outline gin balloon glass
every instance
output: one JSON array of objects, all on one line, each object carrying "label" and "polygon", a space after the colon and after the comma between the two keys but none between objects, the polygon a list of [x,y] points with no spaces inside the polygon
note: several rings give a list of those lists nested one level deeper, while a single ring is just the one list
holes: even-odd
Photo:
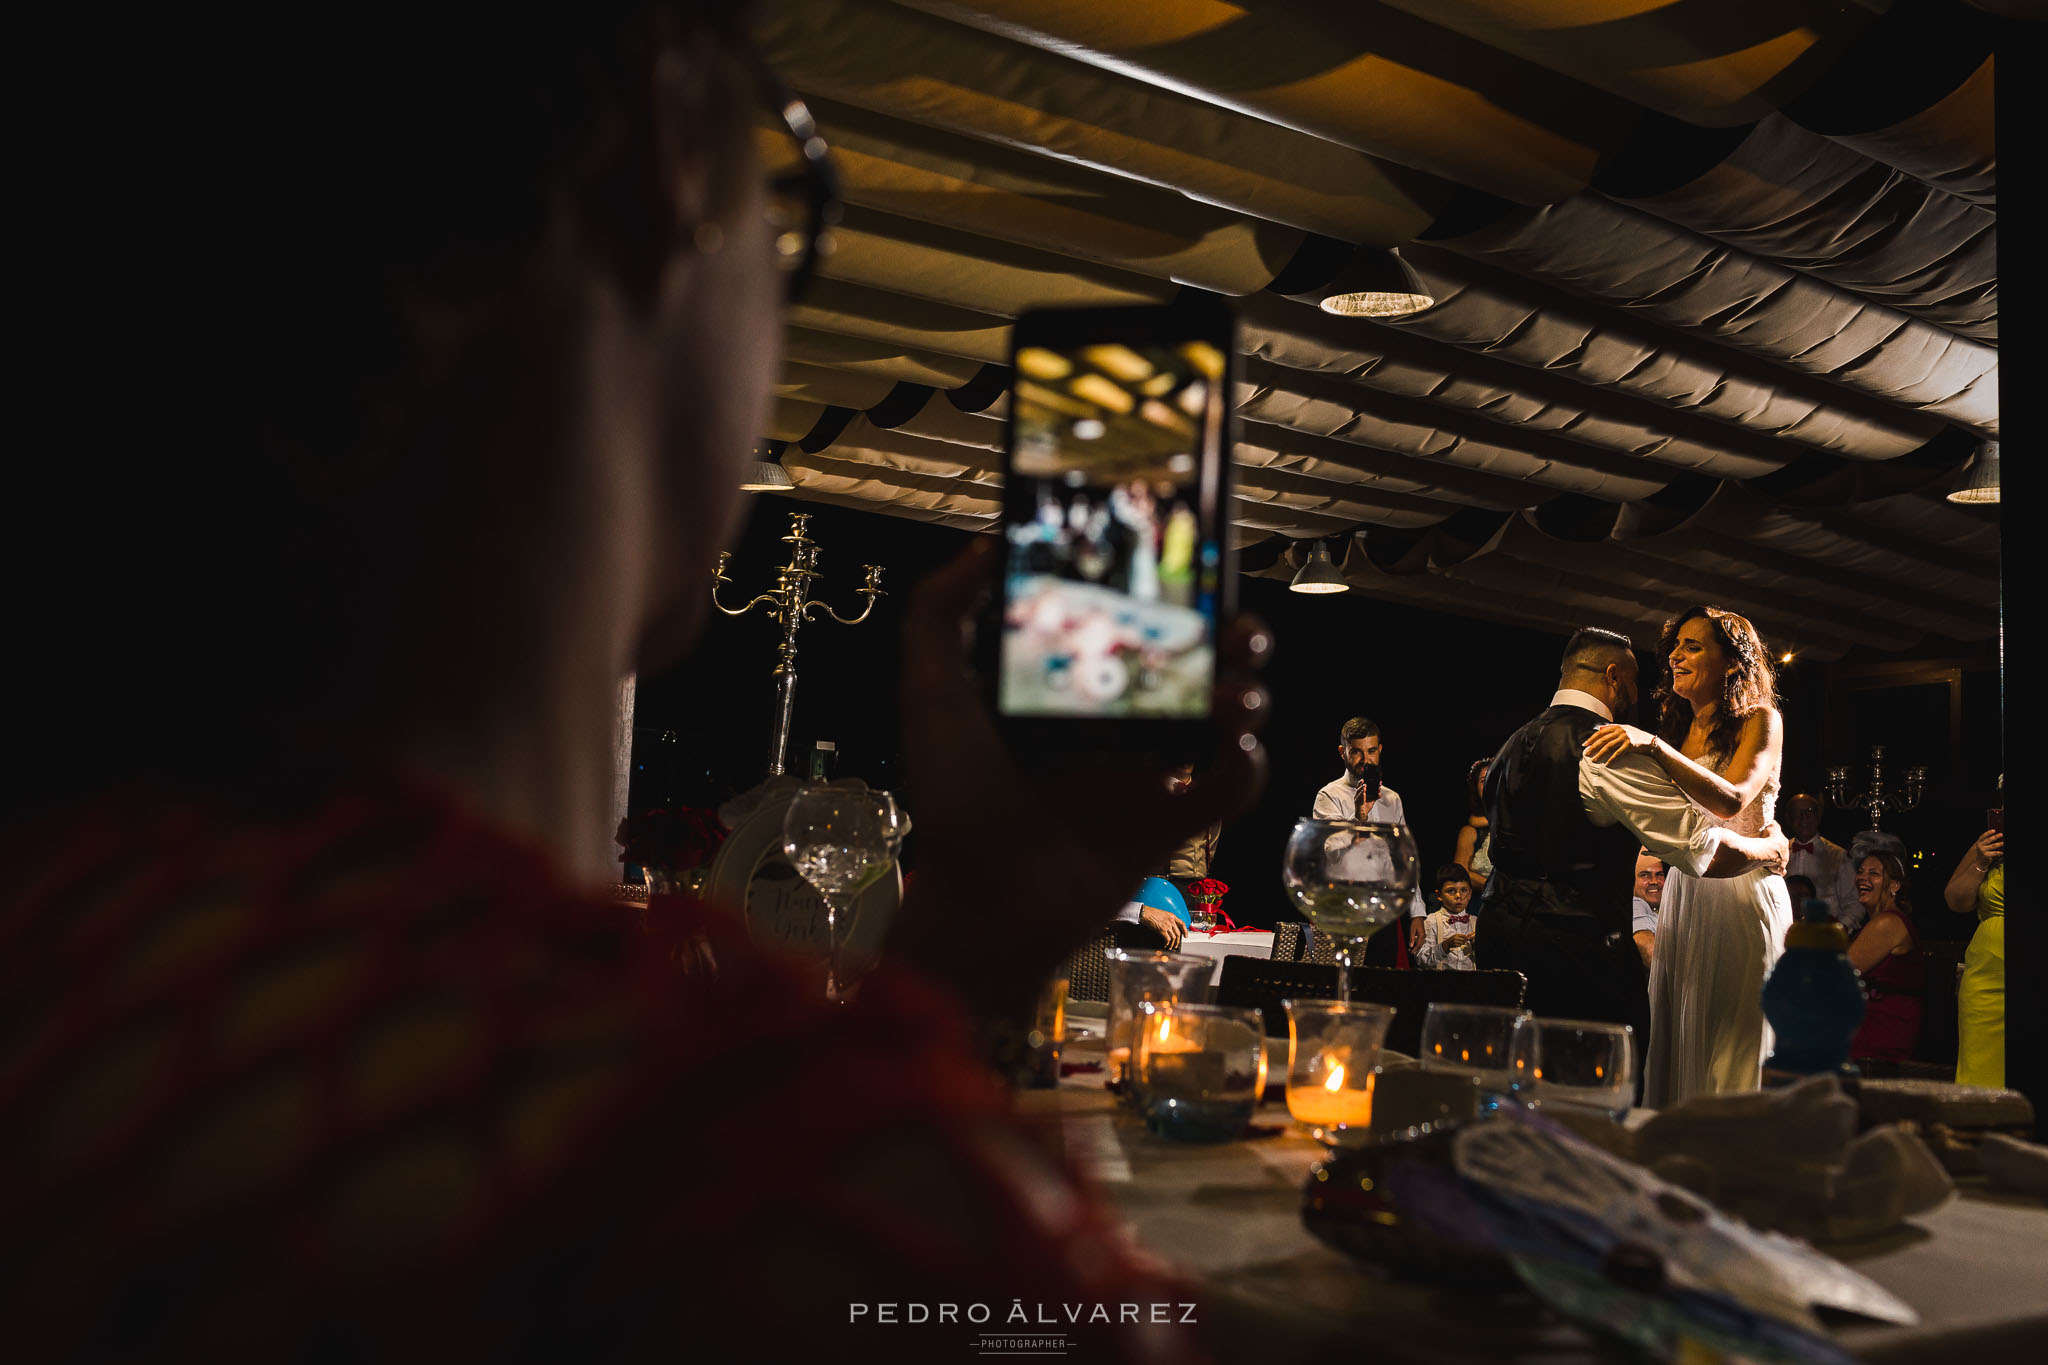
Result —
[{"label": "gin balloon glass", "polygon": [[849,999],[852,989],[843,949],[855,897],[891,871],[911,823],[889,792],[835,787],[815,787],[802,790],[792,801],[785,816],[783,851],[797,871],[818,890],[826,905],[828,946],[827,998],[835,1000]]},{"label": "gin balloon glass", "polygon": [[1405,915],[1417,884],[1417,851],[1405,825],[1343,820],[1305,819],[1295,824],[1283,860],[1283,883],[1306,920],[1336,940],[1339,1000],[1349,1004],[1352,953],[1377,931]]}]

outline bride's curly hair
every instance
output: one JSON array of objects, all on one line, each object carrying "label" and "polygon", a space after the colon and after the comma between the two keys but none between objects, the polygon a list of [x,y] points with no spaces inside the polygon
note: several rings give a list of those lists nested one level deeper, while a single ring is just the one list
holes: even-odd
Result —
[{"label": "bride's curly hair", "polygon": [[1670,659],[1684,626],[1694,620],[1707,619],[1733,667],[1723,680],[1718,714],[1709,739],[1709,756],[1718,764],[1733,754],[1744,721],[1760,708],[1777,704],[1774,668],[1759,634],[1746,617],[1711,606],[1695,606],[1665,623],[1659,638],[1660,679],[1652,695],[1660,709],[1659,735],[1675,747],[1682,746],[1693,723],[1692,705],[1674,691]]}]

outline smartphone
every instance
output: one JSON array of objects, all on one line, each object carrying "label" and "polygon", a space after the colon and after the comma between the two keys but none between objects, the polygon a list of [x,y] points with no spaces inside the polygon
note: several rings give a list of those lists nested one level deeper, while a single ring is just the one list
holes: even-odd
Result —
[{"label": "smartphone", "polygon": [[1126,765],[1172,764],[1203,758],[1216,742],[1212,713],[1219,630],[1235,610],[1235,557],[1229,538],[1237,351],[1234,315],[1220,297],[1192,295],[1165,306],[1033,310],[1013,324],[1002,527],[1005,544],[989,678],[992,706],[1016,754],[1033,758]]},{"label": "smartphone", "polygon": [[1988,808],[1987,815],[1987,828],[2003,834],[2003,807]]}]

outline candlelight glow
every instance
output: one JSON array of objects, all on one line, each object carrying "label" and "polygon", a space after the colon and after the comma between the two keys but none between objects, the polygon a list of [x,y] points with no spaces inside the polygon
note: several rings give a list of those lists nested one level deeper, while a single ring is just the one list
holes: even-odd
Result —
[{"label": "candlelight glow", "polygon": [[1346,1068],[1341,1064],[1333,1064],[1324,1083],[1324,1088],[1333,1092],[1342,1088]]}]

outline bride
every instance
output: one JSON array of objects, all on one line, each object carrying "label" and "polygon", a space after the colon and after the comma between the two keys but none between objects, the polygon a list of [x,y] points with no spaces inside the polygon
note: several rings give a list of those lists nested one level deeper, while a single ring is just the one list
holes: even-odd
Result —
[{"label": "bride", "polygon": [[[1650,981],[1651,1021],[1645,1068],[1644,1105],[1661,1108],[1698,1094],[1757,1089],[1771,1038],[1761,1010],[1761,985],[1778,956],[1793,913],[1785,883],[1777,873],[1761,866],[1739,877],[1701,880],[1671,869],[1659,911]],[[1587,739],[1587,754],[1602,763],[1634,748],[1652,755],[1679,790],[1718,822],[1745,836],[1763,834],[1773,825],[1782,750],[1782,719],[1775,705],[1775,676],[1762,642],[1748,619],[1716,608],[1695,606],[1665,626],[1660,643],[1666,670],[1655,695],[1662,705],[1657,736],[1621,724],[1600,727]]]}]

